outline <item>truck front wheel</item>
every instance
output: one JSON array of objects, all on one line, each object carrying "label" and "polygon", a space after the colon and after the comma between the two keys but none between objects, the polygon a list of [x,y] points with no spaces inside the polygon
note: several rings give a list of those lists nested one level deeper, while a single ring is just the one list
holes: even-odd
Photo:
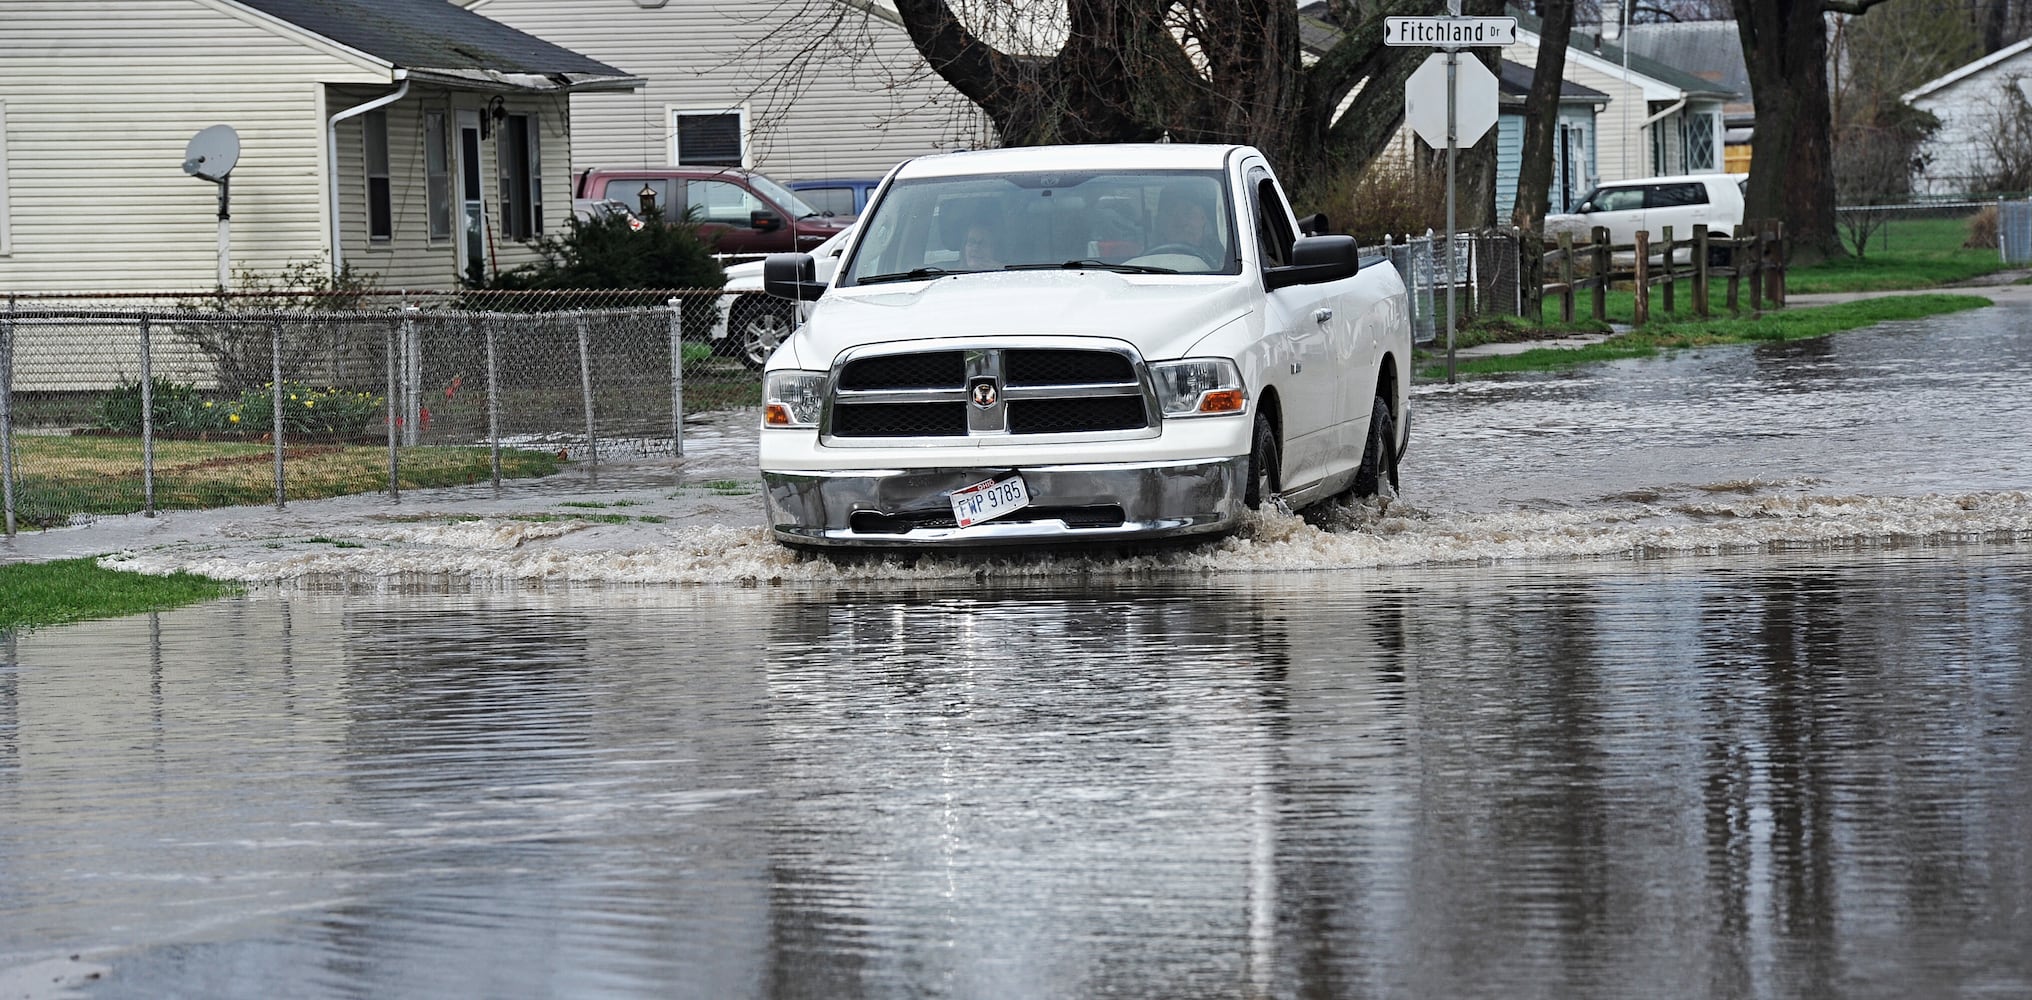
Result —
[{"label": "truck front wheel", "polygon": [[1267,416],[1259,413],[1254,426],[1247,484],[1244,499],[1245,506],[1252,510],[1261,510],[1266,503],[1274,502],[1279,490],[1280,469],[1279,448],[1275,432]]},{"label": "truck front wheel", "polygon": [[1374,400],[1366,447],[1352,488],[1353,498],[1359,499],[1382,495],[1386,486],[1394,496],[1399,480],[1396,458],[1396,431],[1394,417],[1387,401],[1380,396]]}]

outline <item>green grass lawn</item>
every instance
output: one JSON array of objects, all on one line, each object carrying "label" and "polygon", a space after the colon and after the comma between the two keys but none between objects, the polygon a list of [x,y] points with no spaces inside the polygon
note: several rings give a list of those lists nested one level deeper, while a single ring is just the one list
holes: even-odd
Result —
[{"label": "green grass lawn", "polygon": [[1890,222],[1872,233],[1862,255],[1792,270],[1786,279],[1789,292],[1798,294],[1931,288],[1977,278],[2010,269],[1996,248],[1963,247],[1970,230],[1968,219],[1915,219]]},{"label": "green grass lawn", "polygon": [[[1791,308],[1754,318],[1660,321],[1578,348],[1536,348],[1515,354],[1455,360],[1455,377],[1558,369],[1592,362],[1655,356],[1661,352],[1714,345],[1784,341],[1816,337],[1884,322],[1949,313],[1991,304],[1981,296],[1931,293],[1870,299],[1810,308]],[[1427,381],[1445,378],[1444,363],[1434,364],[1431,353],[1422,357],[1418,377]]]},{"label": "green grass lawn", "polygon": [[[30,527],[61,525],[77,514],[125,514],[143,509],[142,448],[139,438],[24,434],[15,438],[17,520]],[[273,446],[257,443],[158,440],[155,447],[155,502],[158,509],[199,509],[274,502]],[[285,459],[285,496],[291,500],[319,499],[387,489],[388,450],[379,446],[315,445],[287,448]],[[400,486],[409,489],[462,485],[490,480],[490,451],[483,447],[412,447],[400,451]],[[561,461],[554,453],[517,449],[502,450],[502,475],[507,478],[543,476],[557,472]]]},{"label": "green grass lawn", "polygon": [[237,593],[238,586],[192,574],[182,573],[159,577],[100,568],[92,557],[37,563],[0,564],[0,634],[33,627],[115,617],[182,606]]}]

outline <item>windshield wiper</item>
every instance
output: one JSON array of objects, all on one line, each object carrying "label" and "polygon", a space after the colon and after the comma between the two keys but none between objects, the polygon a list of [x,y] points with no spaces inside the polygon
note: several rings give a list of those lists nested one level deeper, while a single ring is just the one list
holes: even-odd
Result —
[{"label": "windshield wiper", "polygon": [[923,279],[941,276],[952,273],[968,273],[966,272],[952,272],[940,267],[925,266],[913,269],[907,272],[901,272],[875,275],[858,279],[856,284],[870,284]]},{"label": "windshield wiper", "polygon": [[1123,273],[1162,274],[1177,274],[1177,269],[1165,267],[1108,262],[1096,259],[1076,259],[1057,264],[1029,264],[1009,265],[1006,270],[1038,270],[1083,269],[1104,270]]}]

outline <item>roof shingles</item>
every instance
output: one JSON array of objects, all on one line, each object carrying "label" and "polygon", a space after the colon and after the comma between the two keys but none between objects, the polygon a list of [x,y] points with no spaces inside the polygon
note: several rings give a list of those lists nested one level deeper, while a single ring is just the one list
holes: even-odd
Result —
[{"label": "roof shingles", "polygon": [[243,5],[402,68],[414,70],[473,71],[526,75],[627,78],[627,72],[515,29],[444,0],[236,0]]}]

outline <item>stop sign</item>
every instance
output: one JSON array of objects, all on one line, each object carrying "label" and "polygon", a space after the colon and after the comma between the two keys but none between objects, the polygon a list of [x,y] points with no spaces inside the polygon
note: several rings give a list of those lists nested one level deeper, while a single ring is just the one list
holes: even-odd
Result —
[{"label": "stop sign", "polygon": [[[1455,66],[1455,146],[1472,146],[1496,123],[1498,112],[1498,80],[1479,60],[1470,54],[1457,59]],[[1407,80],[1405,102],[1407,124],[1431,146],[1441,149],[1447,148],[1447,53],[1433,53]]]}]

